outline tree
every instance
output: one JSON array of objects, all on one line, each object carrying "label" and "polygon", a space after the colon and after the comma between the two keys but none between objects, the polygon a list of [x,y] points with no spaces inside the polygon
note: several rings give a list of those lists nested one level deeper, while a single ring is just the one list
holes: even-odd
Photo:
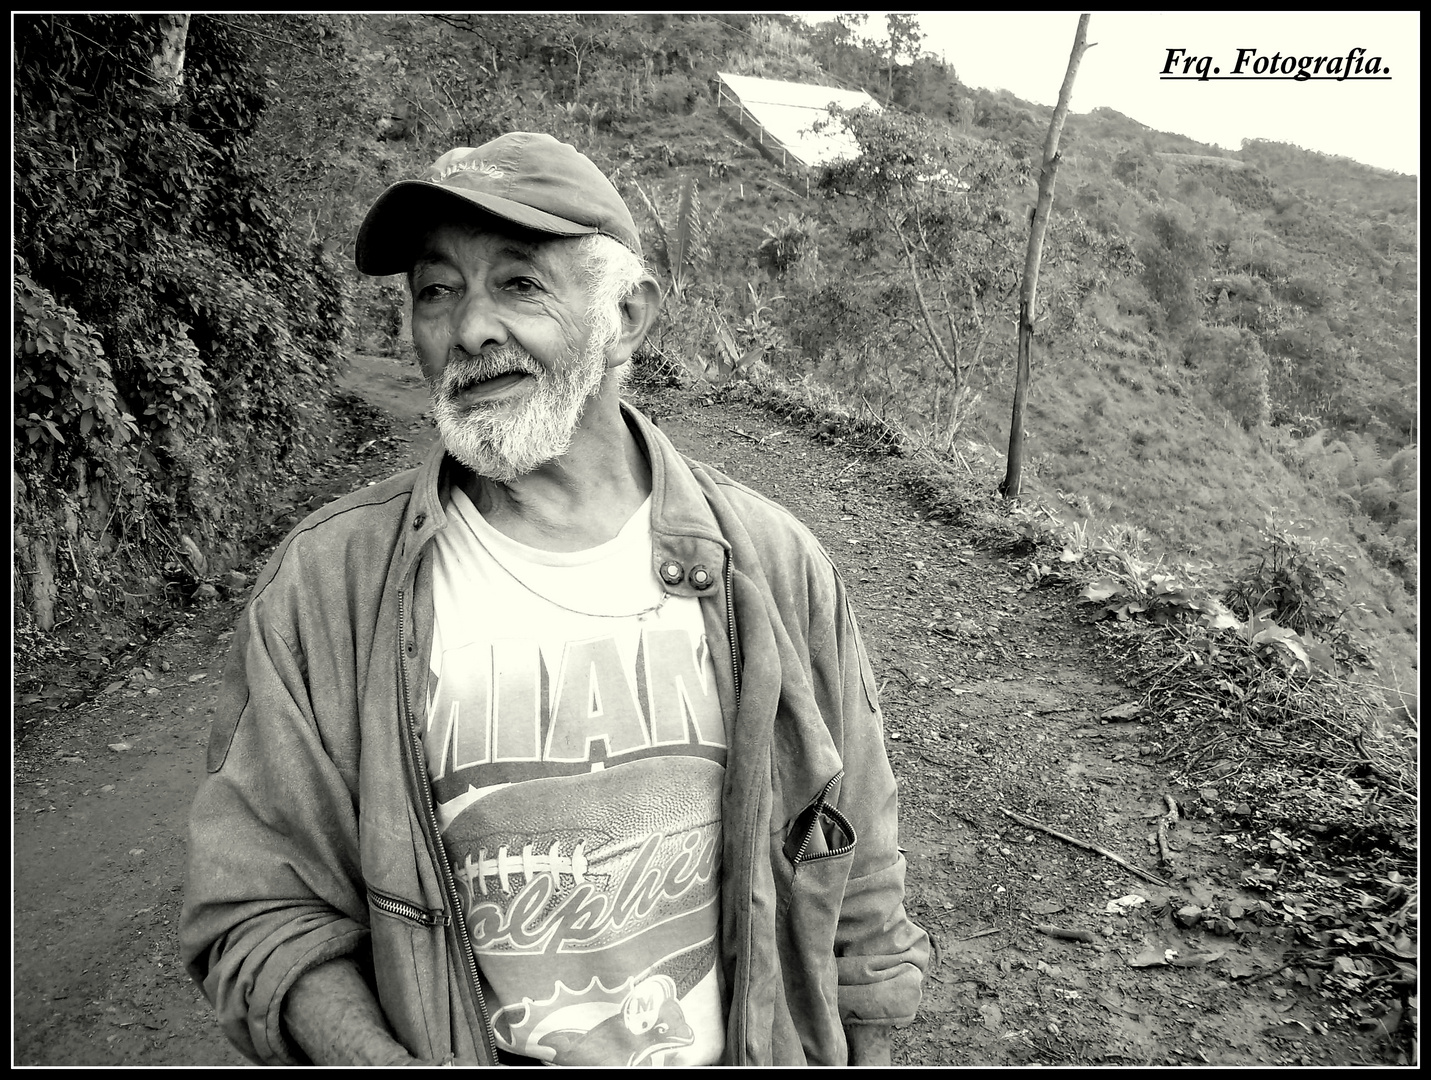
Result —
[{"label": "tree", "polygon": [[24,590],[17,597],[45,626],[63,599],[95,615],[165,581],[190,586],[232,555],[281,469],[306,465],[324,414],[321,391],[332,384],[346,326],[341,289],[327,253],[292,236],[286,206],[271,187],[272,164],[254,158],[252,134],[264,106],[264,73],[254,64],[254,29],[223,16],[195,15],[186,24],[166,16],[25,16],[16,20],[14,185],[15,277],[14,473],[25,489],[12,513],[28,539],[16,548]]},{"label": "tree", "polygon": [[913,297],[913,317],[935,366],[934,379],[941,370],[951,381],[950,402],[956,402],[970,370],[980,363],[983,351],[1018,284],[1014,218],[1003,204],[1010,190],[1027,179],[1003,149],[996,144],[951,138],[945,130],[921,116],[865,110],[833,115],[858,143],[859,155],[826,167],[818,186],[827,197],[845,202],[838,215],[854,250],[888,264]]},{"label": "tree", "polygon": [[1038,183],[1039,193],[1031,225],[1019,306],[1018,329],[1018,358],[1006,474],[999,491],[1007,499],[1014,499],[1020,496],[1023,452],[1023,416],[1030,374],[1033,321],[1042,248],[1052,205],[1056,173],[1059,163],[1059,140],[1067,114],[1075,77],[1087,44],[1088,14],[1082,14],[1079,19],[1071,55],[1044,145],[1043,160]]},{"label": "tree", "polygon": [[917,16],[910,14],[889,13],[886,17],[888,35],[887,88],[888,99],[892,101],[894,96],[894,69],[899,57],[906,56],[913,62],[918,56],[925,35],[918,25]]},{"label": "tree", "polygon": [[1195,371],[1214,401],[1231,415],[1244,429],[1253,430],[1266,424],[1270,417],[1269,378],[1269,360],[1255,334],[1241,327],[1198,327],[1189,338],[1184,348],[1184,364]]},{"label": "tree", "polygon": [[611,29],[605,16],[592,16],[581,14],[572,14],[561,18],[553,27],[551,39],[554,45],[573,60],[575,67],[575,81],[571,104],[580,103],[582,71],[583,64],[593,53],[608,46],[611,39]]},{"label": "tree", "polygon": [[1179,330],[1196,323],[1200,309],[1198,297],[1198,279],[1207,272],[1209,261],[1207,249],[1190,214],[1183,207],[1176,206],[1154,212],[1149,225],[1150,237],[1139,247],[1139,255],[1144,267],[1143,277],[1150,294],[1164,308],[1169,326]]},{"label": "tree", "polygon": [[172,105],[178,102],[183,79],[183,70],[190,15],[185,14],[163,14],[156,17],[159,31],[158,46],[151,62],[151,68],[155,82],[155,95],[163,103]]}]

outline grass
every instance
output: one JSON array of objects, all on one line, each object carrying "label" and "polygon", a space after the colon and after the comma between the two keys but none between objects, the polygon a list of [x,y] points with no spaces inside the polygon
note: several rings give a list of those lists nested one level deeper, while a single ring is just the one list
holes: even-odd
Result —
[{"label": "grass", "polygon": [[[1290,525],[1309,540],[1326,538],[1344,549],[1348,596],[1361,604],[1347,612],[1347,623],[1368,642],[1380,665],[1383,685],[1407,691],[1414,702],[1418,657],[1416,604],[1392,574],[1375,566],[1358,539],[1343,507],[1284,465],[1265,436],[1243,430],[1176,370],[1141,361],[1037,358],[1026,421],[1026,450],[1035,466],[1025,470],[1025,495],[1051,508],[1065,524],[1103,528],[1123,521],[1149,532],[1158,551],[1171,560],[1211,565],[1228,574],[1257,550],[1267,521]],[[963,434],[997,449],[1006,444],[1012,394],[1011,377],[983,386],[984,402]]]}]

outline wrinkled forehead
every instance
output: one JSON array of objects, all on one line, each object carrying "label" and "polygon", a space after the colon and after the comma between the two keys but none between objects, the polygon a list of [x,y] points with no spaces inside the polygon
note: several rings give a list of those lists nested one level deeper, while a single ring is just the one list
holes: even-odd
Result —
[{"label": "wrinkled forehead", "polygon": [[576,272],[578,239],[553,236],[521,228],[491,217],[485,216],[471,219],[443,221],[429,228],[416,246],[412,272],[435,262],[459,263],[474,259],[489,261],[503,260],[523,263],[549,274],[568,276]]}]

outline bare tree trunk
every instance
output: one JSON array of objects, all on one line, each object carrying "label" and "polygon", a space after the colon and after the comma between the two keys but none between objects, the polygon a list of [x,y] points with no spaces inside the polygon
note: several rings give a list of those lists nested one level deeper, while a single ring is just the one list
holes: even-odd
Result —
[{"label": "bare tree trunk", "polygon": [[156,98],[167,105],[177,103],[182,86],[186,44],[190,16],[186,14],[162,14],[157,16],[159,31],[159,41],[158,48],[151,61],[151,69],[155,84],[153,92]]},{"label": "bare tree trunk", "polygon": [[1031,366],[1031,348],[1037,284],[1042,248],[1052,204],[1055,178],[1059,161],[1058,144],[1068,110],[1073,85],[1082,56],[1088,47],[1086,40],[1089,14],[1080,14],[1072,51],[1046,139],[1038,187],[1039,194],[1032,222],[1020,300],[1018,330],[1018,359],[1006,475],[998,490],[1007,500],[1020,497],[1023,459],[1023,420]]}]

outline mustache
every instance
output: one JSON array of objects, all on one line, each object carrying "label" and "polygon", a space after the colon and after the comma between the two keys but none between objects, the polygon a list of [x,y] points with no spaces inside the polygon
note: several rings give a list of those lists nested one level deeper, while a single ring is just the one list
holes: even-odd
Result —
[{"label": "mustache", "polygon": [[464,352],[454,353],[440,375],[431,381],[433,390],[440,393],[455,394],[475,384],[504,375],[515,373],[537,376],[539,372],[530,354],[517,345],[510,343],[488,353],[475,356]]}]

